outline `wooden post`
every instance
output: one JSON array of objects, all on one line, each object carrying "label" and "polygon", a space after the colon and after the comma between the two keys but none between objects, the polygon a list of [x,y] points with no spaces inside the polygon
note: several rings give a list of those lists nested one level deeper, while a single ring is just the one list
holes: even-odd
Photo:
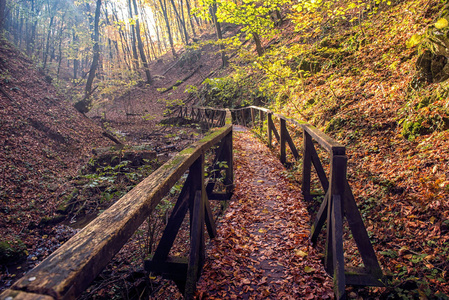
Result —
[{"label": "wooden post", "polygon": [[331,159],[330,184],[329,189],[330,201],[328,204],[328,216],[326,257],[325,262],[325,269],[333,276],[334,282],[334,289],[337,299],[345,299],[345,284],[344,263],[343,240],[343,206],[342,199],[344,199],[344,192],[346,183],[347,161],[346,155],[334,155],[332,152]]},{"label": "wooden post", "polygon": [[263,119],[264,115],[262,110],[259,110],[259,123],[260,131],[260,135],[262,135],[263,129]]},{"label": "wooden post", "polygon": [[243,109],[239,112],[241,112],[242,123],[243,124],[241,125],[246,127],[245,112],[245,110]]},{"label": "wooden post", "polygon": [[225,173],[226,177],[224,181],[225,185],[229,186],[234,184],[234,177],[233,156],[233,134],[232,130],[231,130],[224,139],[223,150],[223,157],[228,164],[228,168],[227,168]]},{"label": "wooden post", "polygon": [[272,117],[272,113],[269,112],[267,115],[268,124],[267,127],[268,139],[268,143],[269,147],[272,147]]},{"label": "wooden post", "polygon": [[288,133],[287,134],[286,121],[282,118],[280,118],[280,160],[282,164],[286,164],[286,143],[287,137],[286,137]]},{"label": "wooden post", "polygon": [[251,107],[250,109],[251,113],[251,118],[252,122],[251,127],[255,127],[255,113],[254,108]]},{"label": "wooden post", "polygon": [[310,187],[311,185],[311,147],[313,147],[313,144],[311,136],[304,130],[303,133],[303,158],[302,183],[302,192],[305,200],[307,201],[311,201]]}]

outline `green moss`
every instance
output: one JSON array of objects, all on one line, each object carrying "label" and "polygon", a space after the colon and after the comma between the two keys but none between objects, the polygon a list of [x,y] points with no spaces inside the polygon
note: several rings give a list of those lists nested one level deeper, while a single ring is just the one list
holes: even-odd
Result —
[{"label": "green moss", "polygon": [[5,240],[0,242],[0,264],[5,264],[12,263],[16,262],[25,258],[27,254],[27,249],[24,243],[19,239],[16,239],[12,240]]},{"label": "green moss", "polygon": [[328,133],[337,130],[345,125],[345,120],[339,117],[335,118],[334,118],[329,121],[324,131],[326,133]]},{"label": "green moss", "polygon": [[79,190],[75,188],[72,192],[71,194],[64,196],[62,202],[58,205],[57,210],[58,213],[64,214],[68,214],[70,211],[72,207],[72,203],[77,197],[79,193]]},{"label": "green moss", "polygon": [[44,217],[40,220],[39,225],[39,226],[43,226],[55,224],[62,222],[64,219],[65,221],[66,216],[62,215],[54,215],[56,216],[48,217]]}]

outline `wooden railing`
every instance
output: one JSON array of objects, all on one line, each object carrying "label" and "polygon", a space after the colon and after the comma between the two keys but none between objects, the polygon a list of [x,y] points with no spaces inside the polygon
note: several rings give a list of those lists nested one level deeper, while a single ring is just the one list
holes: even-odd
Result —
[{"label": "wooden railing", "polygon": [[186,118],[190,119],[195,122],[202,122],[209,126],[215,126],[220,127],[225,125],[226,117],[227,110],[223,109],[219,109],[208,107],[202,107],[194,106],[190,107],[184,106],[177,106],[170,109],[170,115],[175,115],[182,118]]},{"label": "wooden railing", "polygon": [[[216,230],[208,199],[230,199],[233,186],[232,128],[230,111],[222,111],[213,118],[207,117],[211,126],[222,126],[218,128],[213,128],[207,136],[179,153],[144,180],[38,265],[15,283],[11,288],[0,295],[0,300],[25,299],[43,300],[58,299],[74,299],[82,293],[128,240],[177,181],[188,171],[188,176],[153,257],[145,263],[145,269],[161,274],[174,280],[188,299],[192,298],[199,275],[204,262],[204,223],[210,237],[215,237]],[[186,259],[170,258],[168,254],[187,211],[190,211],[190,248],[189,255]],[[221,171],[218,166],[214,166],[214,178],[218,178],[221,174],[226,173],[220,184],[226,188],[221,191],[214,191],[214,182],[210,179],[205,185],[204,166],[205,152],[216,145],[214,163],[226,161],[226,166]],[[193,108],[193,114],[197,116],[207,114],[202,108]]]},{"label": "wooden railing", "polygon": [[[287,163],[287,143],[295,160],[302,159],[289,132],[287,124],[301,130],[303,138],[302,165],[302,193],[306,201],[314,201],[311,192],[311,178],[313,165],[325,195],[312,228],[310,239],[315,246],[320,232],[327,219],[326,247],[324,264],[326,271],[334,278],[334,289],[337,299],[345,298],[345,285],[383,286],[383,274],[370,241],[347,179],[347,159],[345,147],[310,124],[290,119],[264,108],[251,106],[232,110],[233,123],[256,128],[262,133],[263,124],[266,122],[268,146],[272,146],[273,134],[280,145],[280,159],[283,164]],[[364,267],[355,269],[345,267],[343,243],[343,222],[345,216],[362,259]],[[328,179],[313,141],[317,142],[329,155],[330,175]],[[279,120],[278,130],[275,125],[273,119]]]}]

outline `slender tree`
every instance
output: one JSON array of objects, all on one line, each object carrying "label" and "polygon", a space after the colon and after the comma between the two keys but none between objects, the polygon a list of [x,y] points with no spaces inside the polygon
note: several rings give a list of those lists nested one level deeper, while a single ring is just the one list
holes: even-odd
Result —
[{"label": "slender tree", "polygon": [[5,17],[6,5],[6,0],[0,0],[0,32],[3,31],[3,26]]},{"label": "slender tree", "polygon": [[94,19],[94,30],[92,34],[92,39],[94,43],[93,48],[93,57],[92,62],[86,84],[85,89],[85,95],[84,99],[80,101],[75,104],[75,108],[82,113],[85,113],[89,111],[92,102],[91,98],[93,81],[94,79],[99,62],[100,56],[99,31],[99,23],[100,19],[101,9],[102,0],[96,0],[96,7]]},{"label": "slender tree", "polygon": [[152,80],[148,65],[148,64],[144,50],[144,46],[141,38],[140,31],[140,25],[138,15],[138,10],[137,1],[133,0],[134,8],[137,17],[136,20],[136,35],[138,44],[138,48],[140,53],[140,55],[144,69],[146,75],[147,81],[145,81],[149,84],[153,83],[152,82]]},{"label": "slender tree", "polygon": [[171,27],[170,25],[170,21],[168,15],[168,11],[167,7],[166,0],[159,0],[161,10],[162,10],[166,26],[168,36],[171,49],[173,56],[177,57],[176,50],[175,52],[173,40]]}]

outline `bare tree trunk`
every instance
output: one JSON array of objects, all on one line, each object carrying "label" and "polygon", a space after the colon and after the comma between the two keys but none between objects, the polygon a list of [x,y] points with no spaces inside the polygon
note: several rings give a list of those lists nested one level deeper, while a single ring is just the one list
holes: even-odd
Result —
[{"label": "bare tree trunk", "polygon": [[167,9],[166,0],[159,0],[163,14],[167,29],[168,37],[169,35],[169,40],[171,48],[172,53],[174,57],[177,57],[176,50],[175,52],[174,46],[172,34],[169,20],[168,15]]},{"label": "bare tree trunk", "polygon": [[[134,63],[137,70],[139,69],[139,63],[137,50],[136,39],[136,31],[135,27],[133,23],[131,23],[131,44],[133,56]],[[131,21],[133,19],[133,15],[132,8],[131,0],[128,0],[129,13],[129,17]]]},{"label": "bare tree trunk", "polygon": [[93,51],[93,58],[88,78],[86,84],[85,91],[85,95],[84,99],[80,101],[75,104],[75,108],[82,113],[85,113],[89,111],[92,101],[90,97],[92,92],[92,86],[96,71],[99,61],[100,56],[99,33],[99,23],[101,10],[101,6],[102,0],[97,0],[96,5],[95,17],[94,22],[94,32],[92,38],[94,42]]},{"label": "bare tree trunk", "polygon": [[64,16],[61,21],[61,25],[59,33],[59,39],[58,50],[59,52],[57,73],[57,77],[59,80],[61,66],[63,54],[62,51],[62,45],[64,26]]},{"label": "bare tree trunk", "polygon": [[55,16],[53,14],[50,19],[50,22],[47,35],[47,39],[45,48],[43,56],[43,68],[45,71],[47,64],[47,59],[49,51],[51,34],[54,20]]},{"label": "bare tree trunk", "polygon": [[256,33],[252,32],[253,37],[256,45],[256,50],[258,54],[258,56],[262,56],[264,51],[263,50],[260,39],[259,35]]},{"label": "bare tree trunk", "polygon": [[196,37],[196,32],[194,26],[193,20],[192,20],[193,18],[191,14],[191,7],[189,1],[190,0],[186,0],[187,13],[188,13],[190,25],[192,29],[193,36]]},{"label": "bare tree trunk", "polygon": [[212,17],[212,21],[213,21],[215,26],[217,37],[219,41],[219,45],[221,53],[222,62],[222,66],[223,68],[227,66],[228,65],[228,61],[226,55],[224,51],[224,46],[222,42],[223,36],[222,37],[221,25],[218,21],[216,16],[217,8],[217,4],[215,1],[210,9]]},{"label": "bare tree trunk", "polygon": [[[141,38],[140,31],[140,27],[139,18],[137,18],[136,21],[136,33],[138,45],[138,47],[146,76],[147,80],[146,82],[151,85],[152,81],[152,80],[148,65],[148,64],[144,50],[144,46]],[[133,0],[134,7],[134,11],[138,17],[138,10],[137,1]]]},{"label": "bare tree trunk", "polygon": [[180,29],[180,32],[183,33],[184,39],[184,41],[186,45],[189,44],[189,35],[188,35],[185,23],[184,15],[183,10],[183,0],[180,0],[180,9],[182,14],[179,13],[174,1],[175,0],[170,0],[172,4],[175,14],[177,18]]},{"label": "bare tree trunk", "polygon": [[5,12],[6,8],[6,0],[0,0],[0,32],[2,32],[4,27]]}]

